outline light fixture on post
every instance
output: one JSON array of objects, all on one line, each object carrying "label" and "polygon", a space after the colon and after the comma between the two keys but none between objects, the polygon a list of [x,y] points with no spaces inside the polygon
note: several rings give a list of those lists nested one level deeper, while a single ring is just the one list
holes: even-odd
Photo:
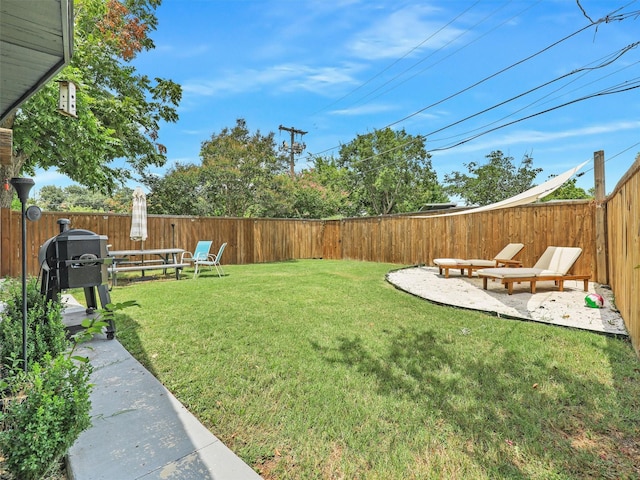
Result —
[{"label": "light fixture on post", "polygon": [[58,81],[59,87],[59,95],[58,112],[66,116],[77,117],[76,112],[76,87],[73,82],[60,80]]},{"label": "light fixture on post", "polygon": [[26,219],[33,221],[38,220],[41,215],[41,211],[39,207],[33,206],[26,208],[29,192],[35,183],[33,179],[29,178],[13,178],[9,181],[16,191],[22,206],[22,278],[22,325],[23,333],[22,342],[23,364],[24,371],[27,372],[28,365],[27,362],[27,331],[28,327],[27,322],[27,286],[26,277],[27,273],[26,250]]}]

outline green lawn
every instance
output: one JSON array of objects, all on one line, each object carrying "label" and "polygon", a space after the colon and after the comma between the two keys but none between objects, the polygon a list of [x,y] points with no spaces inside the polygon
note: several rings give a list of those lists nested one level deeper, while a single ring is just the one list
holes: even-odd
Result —
[{"label": "green lawn", "polygon": [[142,308],[131,308],[118,315],[117,335],[121,342],[184,403],[215,435],[266,478],[289,479],[506,479],[637,478],[640,474],[640,364],[629,342],[592,333],[500,318],[434,305],[397,290],[385,281],[385,273],[399,266],[365,262],[313,260],[224,267],[228,275],[222,279],[207,271],[194,281],[188,271],[182,280],[132,282],[111,291],[113,302],[137,300]]}]

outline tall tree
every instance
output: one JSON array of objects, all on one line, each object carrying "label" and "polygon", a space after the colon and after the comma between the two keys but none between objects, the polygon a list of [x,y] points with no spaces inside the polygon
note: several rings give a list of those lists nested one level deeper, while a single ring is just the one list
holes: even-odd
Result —
[{"label": "tall tree", "polygon": [[226,127],[202,143],[200,153],[201,165],[176,165],[163,177],[145,176],[143,181],[151,190],[147,200],[149,211],[155,213],[215,216],[256,217],[286,217],[292,209],[292,182],[285,178],[287,167],[287,158],[276,152],[273,131],[266,135],[250,132],[244,119],[237,119],[234,128]]},{"label": "tall tree", "polygon": [[[234,127],[223,129],[201,144],[201,165],[178,165],[162,177],[145,177],[145,183],[152,190],[147,199],[149,211],[154,213],[222,216],[292,218],[322,218],[370,213],[386,213],[416,211],[426,203],[445,201],[447,198],[438,182],[421,139],[388,129],[363,137],[342,148],[343,156],[339,159],[318,157],[313,160],[313,168],[301,171],[293,179],[287,174],[288,158],[276,151],[273,132],[263,136],[260,132],[251,133],[243,119],[237,119]],[[370,161],[371,152],[379,152],[382,159]]]},{"label": "tall tree", "polygon": [[146,199],[149,213],[157,214],[180,215],[213,216],[220,215],[222,211],[217,204],[214,193],[219,187],[218,183],[208,178],[208,173],[199,166],[192,164],[178,164],[173,167],[163,176],[147,175],[143,176],[143,183],[151,190]]},{"label": "tall tree", "polygon": [[431,165],[430,156],[426,151],[423,137],[409,135],[403,130],[397,131],[387,128],[363,135],[358,135],[351,143],[341,146],[337,163],[339,167],[344,167],[350,172],[352,197],[362,213],[378,215],[419,210],[425,203],[429,203],[446,201],[447,197],[437,180],[437,176]]},{"label": "tall tree", "polygon": [[106,195],[97,191],[93,191],[85,187],[77,185],[71,185],[63,188],[56,186],[48,185],[42,187],[35,196],[36,204],[46,211],[70,211],[127,213],[131,211],[132,197],[133,190],[128,187],[116,188],[114,192],[110,195]]},{"label": "tall tree", "polygon": [[[13,129],[14,147],[13,164],[2,169],[3,179],[24,174],[33,175],[36,168],[55,168],[81,185],[107,192],[112,191],[117,184],[131,178],[134,173],[142,173],[150,166],[162,166],[166,161],[166,148],[158,142],[160,122],[176,122],[178,117],[176,109],[181,97],[181,87],[170,80],[138,74],[131,62],[139,52],[155,47],[149,35],[157,26],[155,11],[161,0],[76,0],[74,4],[75,14],[74,53],[70,63],[57,77],[77,84],[76,97],[77,119],[57,114],[58,89],[56,81],[50,82],[3,122],[3,127]],[[0,205],[7,208],[11,201],[11,192],[0,192]],[[116,166],[116,159],[126,159],[127,168]]]},{"label": "tall tree", "polygon": [[582,188],[576,185],[577,179],[573,178],[567,181],[560,187],[553,192],[542,199],[542,201],[558,200],[579,199],[586,199],[593,198],[593,195],[591,195],[586,191]]},{"label": "tall tree", "polygon": [[474,161],[464,165],[468,170],[469,174],[460,173],[456,171],[445,175],[446,193],[460,197],[469,205],[486,205],[506,199],[523,192],[534,186],[533,181],[542,168],[533,168],[533,158],[525,154],[518,168],[513,163],[513,157],[505,156],[502,151],[496,150],[487,155],[488,162],[480,165]]},{"label": "tall tree", "polygon": [[272,202],[278,200],[273,195],[280,186],[275,183],[278,175],[287,172],[287,158],[276,152],[273,132],[263,136],[259,131],[251,134],[244,119],[237,119],[234,128],[224,128],[220,133],[212,135],[210,139],[203,142],[200,153],[203,168],[208,171],[208,179],[217,189],[213,192],[216,202],[224,208],[223,214],[227,216],[265,216],[274,206]]},{"label": "tall tree", "polygon": [[[243,212],[238,211],[236,216],[255,216],[279,218],[322,218],[346,214],[347,188],[336,190],[337,183],[328,181],[328,186],[322,183],[329,177],[323,167],[321,175],[317,169],[303,170],[292,179],[289,174],[283,172],[272,176],[269,182],[246,180],[251,184],[262,184],[261,188],[252,189],[254,197],[246,204],[250,206]],[[209,216],[218,216],[229,215],[231,211],[225,200],[229,195],[224,182],[225,174],[215,166],[182,165],[178,164],[161,177],[149,175],[143,181],[151,191],[147,197],[147,204],[149,213]]]},{"label": "tall tree", "polygon": [[313,218],[318,219],[356,215],[349,197],[349,188],[346,182],[347,176],[346,170],[337,168],[333,159],[324,159],[319,157],[314,160],[314,168],[304,170],[297,175],[293,187],[293,193],[294,199],[292,207],[293,211],[291,216],[298,218]]}]

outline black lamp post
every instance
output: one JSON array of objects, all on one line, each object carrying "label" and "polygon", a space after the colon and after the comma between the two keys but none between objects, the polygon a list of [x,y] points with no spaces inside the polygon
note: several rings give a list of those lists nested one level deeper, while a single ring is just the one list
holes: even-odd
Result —
[{"label": "black lamp post", "polygon": [[22,206],[22,318],[23,338],[22,347],[23,353],[24,371],[27,372],[27,284],[26,280],[27,274],[26,247],[26,219],[34,221],[40,218],[41,213],[39,207],[30,207],[26,210],[26,205],[28,198],[29,192],[34,185],[34,180],[29,178],[13,178],[9,181],[16,191]]}]

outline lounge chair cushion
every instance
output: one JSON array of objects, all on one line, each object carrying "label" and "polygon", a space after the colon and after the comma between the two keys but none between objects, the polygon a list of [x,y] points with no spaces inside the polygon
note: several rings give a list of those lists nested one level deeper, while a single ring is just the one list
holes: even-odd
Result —
[{"label": "lounge chair cushion", "polygon": [[538,275],[545,270],[537,268],[525,268],[503,267],[493,268],[482,269],[479,273],[480,275],[495,278],[511,278],[522,277],[522,278],[539,276]]},{"label": "lounge chair cushion", "polygon": [[524,244],[520,243],[508,243],[494,258],[494,260],[501,260],[499,259],[510,260],[514,258],[524,247]]},{"label": "lounge chair cushion", "polygon": [[495,267],[496,265],[496,260],[471,259],[466,261],[469,265],[477,267]]},{"label": "lounge chair cushion", "polygon": [[508,268],[510,267],[482,269],[481,275],[496,278],[515,278],[519,277],[523,278],[532,277],[556,277],[566,275],[582,252],[581,248],[575,247],[559,247],[549,246],[532,268]]},{"label": "lounge chair cushion", "polygon": [[[445,267],[443,266],[454,267],[460,265],[471,265],[468,260],[453,258],[441,258],[433,260],[435,265]],[[495,265],[494,261],[491,265]]]},{"label": "lounge chair cushion", "polygon": [[438,258],[433,260],[434,264],[440,267],[462,267],[466,266],[483,267],[495,267],[500,260],[511,260],[519,252],[524,248],[524,244],[520,243],[510,243],[503,248],[492,260],[482,259],[470,259],[448,258]]},{"label": "lounge chair cushion", "polygon": [[556,247],[552,254],[548,264],[545,268],[545,272],[543,272],[538,276],[551,275],[566,275],[582,252],[582,249],[578,247]]}]

